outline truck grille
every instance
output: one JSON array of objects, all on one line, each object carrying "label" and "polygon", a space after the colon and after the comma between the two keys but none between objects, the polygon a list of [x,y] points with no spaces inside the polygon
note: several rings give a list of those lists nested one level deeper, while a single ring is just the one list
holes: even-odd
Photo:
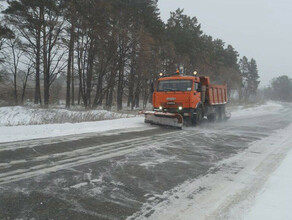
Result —
[{"label": "truck grille", "polygon": [[183,106],[183,104],[182,103],[172,102],[167,102],[165,103],[161,103],[160,105],[164,108],[177,108]]}]

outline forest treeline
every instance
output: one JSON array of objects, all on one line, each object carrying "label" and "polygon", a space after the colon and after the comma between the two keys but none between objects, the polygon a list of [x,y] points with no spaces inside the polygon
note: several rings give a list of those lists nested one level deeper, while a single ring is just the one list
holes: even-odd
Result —
[{"label": "forest treeline", "polygon": [[[185,15],[183,10],[179,9],[171,13],[170,17],[165,24],[161,19],[156,0],[9,0],[2,11],[0,30],[1,76],[1,85],[11,80],[11,100],[16,104],[23,104],[27,98],[27,87],[32,86],[34,103],[46,108],[52,102],[51,95],[56,89],[53,84],[62,80],[66,88],[66,108],[78,104],[83,105],[87,108],[95,108],[101,105],[110,110],[114,104],[121,111],[124,102],[130,108],[145,107],[151,98],[151,84],[156,81],[160,73],[174,73],[178,67],[185,74],[189,74],[196,70],[201,75],[211,76],[213,82],[224,83],[228,84],[229,91],[234,90],[238,91],[240,99],[247,100],[251,95],[255,94],[259,84],[257,66],[255,59],[248,60],[245,56],[239,60],[239,53],[230,45],[226,45],[222,40],[213,38],[202,31],[201,26],[196,18]],[[33,81],[33,85],[28,84]]]},{"label": "forest treeline", "polygon": [[264,93],[265,97],[273,100],[285,102],[292,102],[292,78],[286,75],[283,75],[272,79],[271,84],[270,86],[264,89]]}]

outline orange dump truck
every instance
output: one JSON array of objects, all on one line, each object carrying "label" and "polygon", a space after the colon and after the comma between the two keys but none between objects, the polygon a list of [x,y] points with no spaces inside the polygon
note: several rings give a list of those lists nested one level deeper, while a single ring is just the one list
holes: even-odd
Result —
[{"label": "orange dump truck", "polygon": [[144,112],[145,116],[145,122],[147,123],[171,126],[181,128],[184,123],[199,125],[205,116],[210,121],[220,121],[228,119],[231,115],[227,115],[225,108],[227,101],[227,85],[214,85],[210,83],[209,77],[186,76],[178,75],[167,77],[161,77],[158,81],[157,87],[153,94],[153,111]]}]

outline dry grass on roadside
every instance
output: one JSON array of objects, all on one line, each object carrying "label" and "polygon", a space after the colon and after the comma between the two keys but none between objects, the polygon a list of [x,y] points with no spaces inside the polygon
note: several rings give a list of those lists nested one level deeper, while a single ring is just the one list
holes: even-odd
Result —
[{"label": "dry grass on roadside", "polygon": [[0,126],[11,126],[28,125],[49,124],[72,123],[88,122],[93,121],[111,120],[115,119],[135,117],[136,116],[133,112],[130,114],[117,113],[103,110],[96,110],[80,111],[76,110],[74,111],[63,109],[42,109],[30,107],[24,107],[17,106],[13,107],[0,107]]}]

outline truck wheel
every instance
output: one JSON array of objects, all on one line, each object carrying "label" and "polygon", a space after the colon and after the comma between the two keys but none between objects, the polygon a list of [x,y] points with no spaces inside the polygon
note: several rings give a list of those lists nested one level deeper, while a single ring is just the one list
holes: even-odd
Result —
[{"label": "truck wheel", "polygon": [[224,121],[226,118],[226,113],[225,106],[223,105],[221,106],[219,106],[218,109],[218,121]]},{"label": "truck wheel", "polygon": [[218,118],[218,120],[216,121],[221,122],[223,119],[223,110],[221,106],[219,106],[217,110]]},{"label": "truck wheel", "polygon": [[208,117],[208,121],[211,122],[218,122],[219,120],[219,112],[217,108],[214,113],[209,115]]},{"label": "truck wheel", "polygon": [[196,114],[195,113],[193,117],[195,118],[194,119],[193,121],[195,125],[197,125],[201,124],[203,117],[203,111],[201,107],[199,107],[198,109],[197,107]]},{"label": "truck wheel", "polygon": [[214,122],[215,116],[215,114],[210,114],[210,116],[209,114],[207,118],[209,122]]},{"label": "truck wheel", "polygon": [[219,109],[216,109],[214,116],[214,122],[218,122],[219,120],[220,113]]},{"label": "truck wheel", "polygon": [[184,125],[187,126],[192,126],[193,123],[192,118],[188,117],[184,117]]},{"label": "truck wheel", "polygon": [[226,106],[224,106],[226,105],[222,106],[222,121],[226,121],[227,120],[226,115]]}]

